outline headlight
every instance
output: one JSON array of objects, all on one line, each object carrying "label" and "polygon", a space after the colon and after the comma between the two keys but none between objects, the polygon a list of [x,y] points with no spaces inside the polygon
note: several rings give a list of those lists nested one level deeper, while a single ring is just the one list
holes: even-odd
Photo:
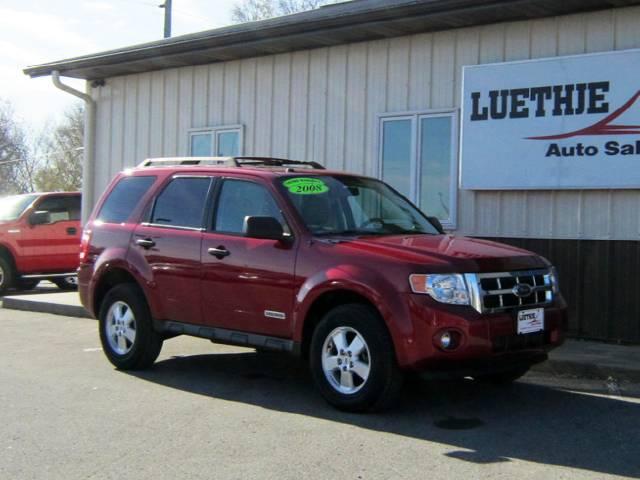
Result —
[{"label": "headlight", "polygon": [[432,274],[428,275],[420,274],[414,274],[409,277],[410,284],[413,292],[416,293],[427,294],[439,302],[448,304],[465,305],[469,305],[469,294],[463,275],[459,274]]}]

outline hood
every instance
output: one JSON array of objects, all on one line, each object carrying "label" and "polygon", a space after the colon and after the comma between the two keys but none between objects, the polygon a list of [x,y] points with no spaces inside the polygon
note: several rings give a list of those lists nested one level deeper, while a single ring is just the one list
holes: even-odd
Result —
[{"label": "hood", "polygon": [[408,263],[429,266],[441,271],[452,271],[469,273],[478,272],[523,270],[548,267],[548,263],[544,258],[529,251],[492,241],[449,235],[404,235],[400,236],[373,236],[354,238],[341,238],[341,244],[365,253],[391,257]]}]

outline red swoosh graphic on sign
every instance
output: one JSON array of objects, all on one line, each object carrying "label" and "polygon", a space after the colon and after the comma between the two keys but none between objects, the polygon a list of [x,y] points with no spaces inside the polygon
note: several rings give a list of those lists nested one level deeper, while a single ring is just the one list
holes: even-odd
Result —
[{"label": "red swoosh graphic on sign", "polygon": [[527,139],[540,140],[563,139],[584,135],[610,135],[614,134],[619,135],[636,134],[640,134],[640,125],[610,125],[608,124],[618,118],[632,106],[640,96],[640,89],[622,106],[603,119],[588,127],[568,133],[544,136],[524,137]]}]

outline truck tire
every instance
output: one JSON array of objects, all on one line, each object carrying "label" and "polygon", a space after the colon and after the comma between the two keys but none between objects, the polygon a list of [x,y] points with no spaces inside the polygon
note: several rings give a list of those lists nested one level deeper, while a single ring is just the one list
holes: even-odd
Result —
[{"label": "truck tire", "polygon": [[61,277],[50,279],[60,289],[66,291],[72,291],[77,290],[77,276],[70,276],[66,277]]},{"label": "truck tire", "polygon": [[0,257],[0,295],[4,294],[7,290],[13,286],[14,281],[15,277],[15,273],[12,265],[5,257]]},{"label": "truck tire", "polygon": [[314,331],[310,347],[310,369],[316,385],[322,396],[331,404],[339,409],[352,412],[379,411],[390,407],[397,398],[402,386],[403,375],[397,365],[392,341],[386,326],[374,308],[360,304],[347,304],[332,309],[323,317]]},{"label": "truck tire", "polygon": [[100,337],[104,353],[112,364],[119,370],[135,370],[147,368],[153,364],[159,355],[163,342],[162,336],[154,330],[149,309],[142,293],[136,284],[127,283],[115,286],[106,295],[102,303],[99,314],[99,323]]}]

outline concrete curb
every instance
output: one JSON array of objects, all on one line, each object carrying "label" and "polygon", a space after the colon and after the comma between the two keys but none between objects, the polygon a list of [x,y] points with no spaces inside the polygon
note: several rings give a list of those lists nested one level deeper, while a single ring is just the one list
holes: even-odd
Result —
[{"label": "concrete curb", "polygon": [[626,381],[634,383],[640,382],[640,370],[606,365],[595,363],[581,362],[566,360],[549,359],[547,361],[532,367],[532,371],[558,376],[565,376],[578,378],[597,379],[606,380],[610,378],[620,381]]},{"label": "concrete curb", "polygon": [[10,309],[68,316],[82,318],[93,318],[82,306],[74,305],[69,305],[44,301],[38,301],[36,296],[32,299],[16,298],[11,296],[2,298],[2,307],[6,309]]}]

